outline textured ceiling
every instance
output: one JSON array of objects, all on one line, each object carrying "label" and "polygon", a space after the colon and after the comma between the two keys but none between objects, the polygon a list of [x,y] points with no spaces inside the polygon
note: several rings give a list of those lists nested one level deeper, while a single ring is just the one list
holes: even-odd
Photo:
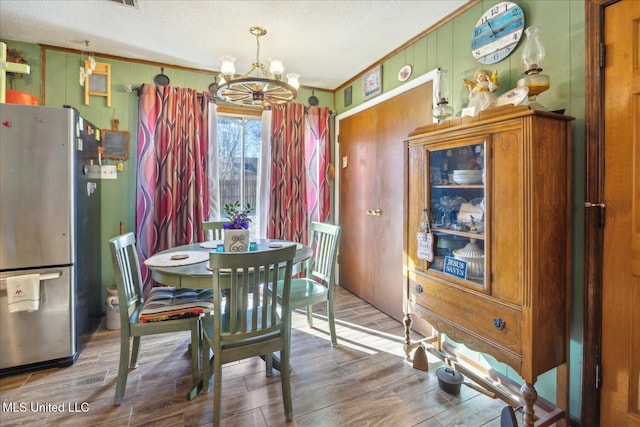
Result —
[{"label": "textured ceiling", "polygon": [[247,29],[258,24],[267,29],[268,34],[261,38],[260,62],[267,63],[270,55],[284,58],[285,72],[298,72],[303,86],[333,90],[463,5],[467,0],[332,1],[266,1],[138,0],[135,7],[122,5],[110,0],[0,0],[0,38],[83,50],[87,39],[90,43],[90,51],[161,63],[215,71],[219,71],[221,55],[228,54],[237,57],[237,73],[247,72],[256,55],[256,40]]}]

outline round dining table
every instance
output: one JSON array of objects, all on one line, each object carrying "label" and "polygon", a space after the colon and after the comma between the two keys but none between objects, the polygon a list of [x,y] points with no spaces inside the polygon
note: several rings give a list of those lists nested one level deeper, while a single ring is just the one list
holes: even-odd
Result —
[{"label": "round dining table", "polygon": [[[153,278],[157,283],[169,286],[206,289],[212,287],[212,273],[209,269],[209,253],[216,252],[216,248],[223,242],[216,240],[184,245],[168,249],[157,253],[145,260],[145,264],[151,272]],[[312,256],[313,252],[309,246],[290,241],[275,239],[256,239],[257,251],[266,251],[288,245],[297,245],[296,253],[293,261],[295,274],[301,270],[301,264]],[[238,257],[247,252],[237,252]]]},{"label": "round dining table", "polygon": [[[216,251],[223,241],[219,240],[208,241],[184,245],[168,249],[155,254],[145,260],[145,264],[151,272],[154,280],[163,285],[178,287],[198,288],[202,289],[213,288],[213,274],[209,268],[209,254]],[[248,252],[266,251],[289,245],[296,245],[297,248],[293,262],[293,274],[296,274],[302,270],[302,263],[311,257],[313,252],[310,246],[290,241],[275,239],[257,239],[251,243],[257,243],[257,248],[253,248]],[[188,395],[189,400],[197,396],[202,389],[202,378],[198,376],[193,378],[193,387]],[[280,369],[279,358],[274,356],[273,365],[274,369]],[[236,252],[237,256],[241,256],[247,252]]]}]

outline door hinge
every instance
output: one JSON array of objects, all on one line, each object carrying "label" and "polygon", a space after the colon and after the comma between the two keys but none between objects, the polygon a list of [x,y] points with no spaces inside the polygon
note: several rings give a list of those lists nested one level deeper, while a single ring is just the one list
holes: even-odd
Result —
[{"label": "door hinge", "polygon": [[606,207],[605,203],[599,203],[585,202],[584,205],[585,208],[593,208],[595,207],[600,208],[599,213],[599,225],[601,228],[604,227],[605,219],[605,207]]},{"label": "door hinge", "polygon": [[600,389],[602,378],[601,368],[599,364],[596,364],[595,367],[595,390]]},{"label": "door hinge", "polygon": [[605,58],[606,48],[604,42],[601,42],[599,45],[599,64],[600,68],[604,68],[605,66]]}]

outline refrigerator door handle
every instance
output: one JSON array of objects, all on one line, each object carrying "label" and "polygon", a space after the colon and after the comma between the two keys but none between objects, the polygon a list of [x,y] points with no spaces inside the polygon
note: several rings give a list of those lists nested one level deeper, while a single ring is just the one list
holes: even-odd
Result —
[{"label": "refrigerator door handle", "polygon": [[[55,279],[60,278],[62,273],[59,271],[57,272],[41,274],[40,277],[40,281]],[[5,285],[1,287],[0,288],[1,289],[6,289],[6,278],[2,279],[0,279],[0,285]]]}]

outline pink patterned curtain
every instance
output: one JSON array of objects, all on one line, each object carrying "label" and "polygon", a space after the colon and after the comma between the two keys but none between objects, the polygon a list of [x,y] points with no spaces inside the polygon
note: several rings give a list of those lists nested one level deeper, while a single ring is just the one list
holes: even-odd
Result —
[{"label": "pink patterned curtain", "polygon": [[329,122],[330,110],[326,107],[312,107],[308,111],[306,121],[305,144],[305,161],[308,173],[307,178],[307,198],[308,220],[323,222],[328,221],[330,210],[330,183],[329,168],[331,161],[330,155],[331,151],[330,145]]},{"label": "pink patterned curtain", "polygon": [[[199,93],[195,90],[168,86],[161,87],[145,84],[140,88],[139,105],[138,148],[137,157],[138,163],[136,205],[136,228],[139,256],[144,259],[157,252],[172,247],[202,240],[201,222],[208,216],[208,199],[209,195],[207,174],[208,162],[208,122],[209,92]],[[151,276],[142,264],[145,291],[152,286]]]},{"label": "pink patterned curtain", "polygon": [[271,164],[270,185],[271,191],[267,237],[294,241],[308,243],[308,216],[306,192],[306,172],[304,154],[304,136],[305,120],[304,105],[295,103],[288,103],[272,107],[271,152]]}]

